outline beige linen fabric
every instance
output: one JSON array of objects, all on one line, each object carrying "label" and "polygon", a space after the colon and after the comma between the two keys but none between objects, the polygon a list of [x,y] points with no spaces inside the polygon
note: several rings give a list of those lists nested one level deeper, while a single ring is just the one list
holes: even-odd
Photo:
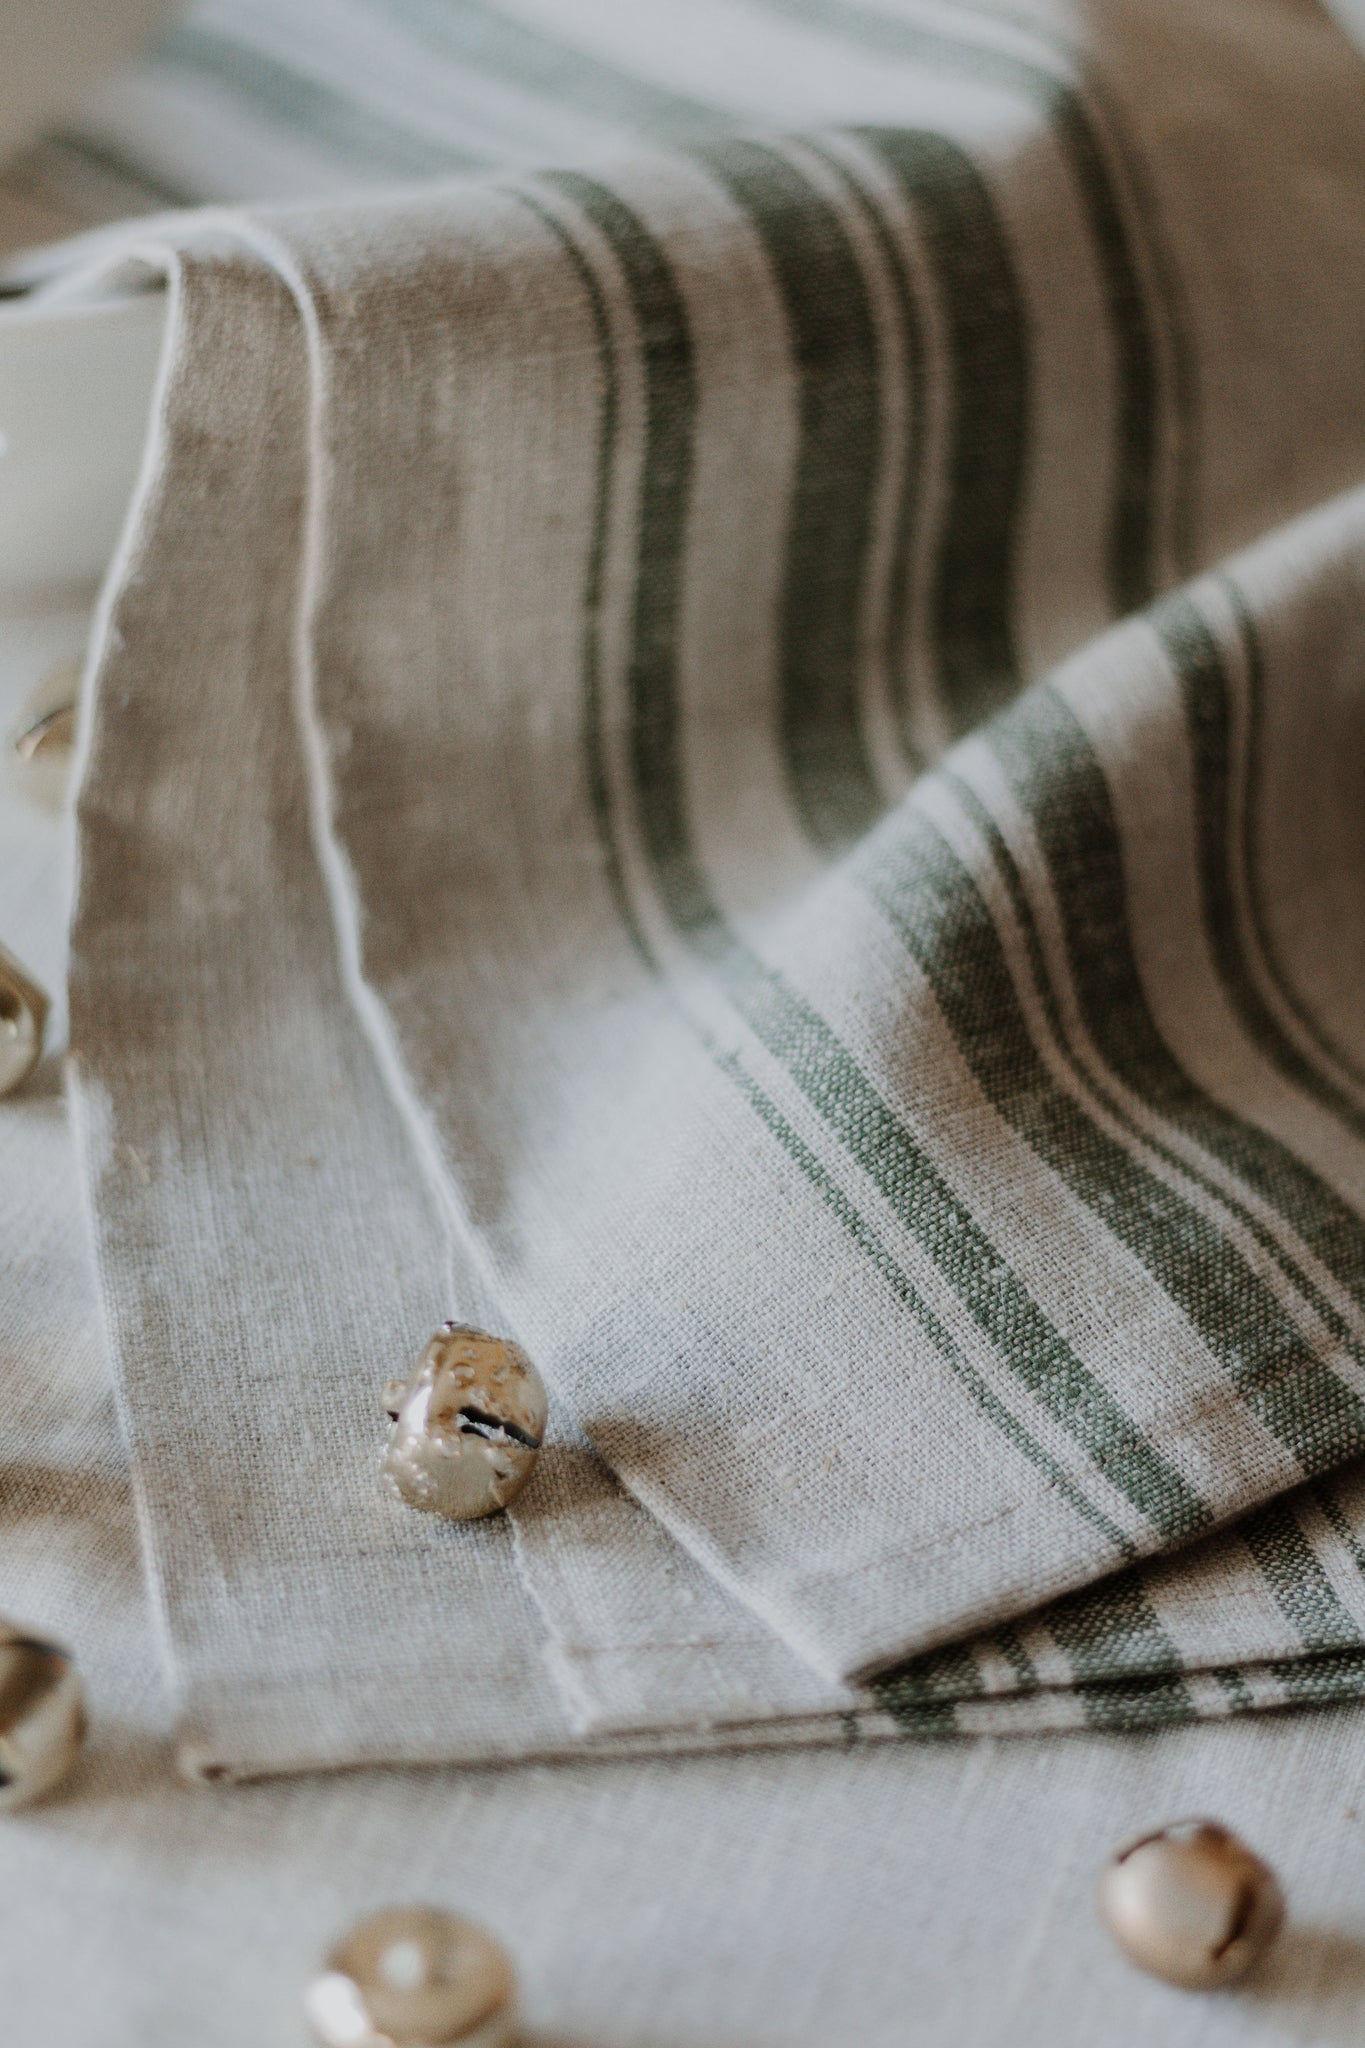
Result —
[{"label": "beige linen fabric", "polygon": [[[1365,427],[1350,351],[1365,311],[1365,145],[1356,61],[1321,16],[1271,3],[1250,11],[1107,8],[1069,57],[1050,30],[926,11],[785,6],[748,22],[771,105],[841,126],[180,231],[168,364],[138,508],[104,605],[86,750],[73,978],[78,1116],[109,1319],[190,1763],[232,1773],[380,1757],[551,1753],[584,1735],[605,1745],[1209,1713],[1356,1688],[1361,1641],[1356,1493],[1304,1495],[1225,1545],[858,1692],[861,1678],[1193,1538],[1361,1450],[1358,1014],[1350,751],[1360,509],[1346,500],[1108,639],[1096,629],[1356,476]],[[374,1391],[451,1307],[514,1325],[551,1377],[563,1432],[514,1531],[423,1526],[374,1493]],[[1295,831],[1311,788],[1317,841]]]},{"label": "beige linen fabric", "polygon": [[150,36],[171,13],[171,0],[4,0],[3,29],[6,60],[0,95],[0,160],[10,156],[49,126],[71,118],[120,58]]},{"label": "beige linen fabric", "polygon": [[[6,1507],[0,1602],[77,1643],[94,1710],[90,1755],[61,1798],[7,1820],[0,1864],[6,2036],[22,2048],[220,2048],[251,2041],[300,2048],[300,1985],[343,1924],[385,1900],[424,1897],[482,1918],[512,1947],[522,1984],[531,2043],[800,2045],[1015,2040],[1205,2043],[1351,2040],[1359,1996],[1360,1865],[1353,1821],[1363,1769],[1357,1712],[1182,1731],[1157,1739],[914,1746],[907,1750],[491,1772],[375,1772],[216,1793],[178,1782],[170,1766],[167,1713],[81,1232],[74,1165],[52,1064],[31,1093],[7,1103],[0,1127],[6,1280],[0,1336],[7,1366]],[[1127,1973],[1089,1916],[1094,1867],[1106,1843],[1164,1814],[1213,1807],[1276,1861],[1293,1903],[1294,1924],[1266,1977],[1231,2001],[1193,2001]],[[63,872],[58,822],[6,786],[0,792],[0,914],[29,960],[60,987]],[[7,724],[44,671],[77,644],[80,613],[0,622],[0,704]]]}]

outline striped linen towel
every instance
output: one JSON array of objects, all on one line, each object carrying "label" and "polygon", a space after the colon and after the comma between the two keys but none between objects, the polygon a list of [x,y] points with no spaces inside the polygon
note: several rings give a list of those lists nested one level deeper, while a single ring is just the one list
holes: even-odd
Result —
[{"label": "striped linen towel", "polygon": [[[104,108],[105,149],[194,198],[208,108],[244,139],[219,188],[248,199],[260,159],[296,203],[147,226],[97,271],[101,291],[171,278],[171,331],[142,485],[102,605],[85,737],[72,984],[75,1101],[109,1328],[189,1767],[218,1776],[369,1759],[460,1758],[1175,1720],[1365,1690],[1365,968],[1359,785],[1365,508],[1365,70],[1328,18],[1297,0],[1030,10],[791,0],[341,6],[324,10],[200,9]],[[534,1487],[500,1525],[428,1525],[377,1493],[377,1390],[451,1311],[518,1332],[551,1381],[556,1429]],[[362,181],[483,173],[354,197]]]}]

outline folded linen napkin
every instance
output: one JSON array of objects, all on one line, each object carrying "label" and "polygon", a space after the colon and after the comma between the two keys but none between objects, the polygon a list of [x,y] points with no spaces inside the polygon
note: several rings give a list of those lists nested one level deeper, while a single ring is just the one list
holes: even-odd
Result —
[{"label": "folded linen napkin", "polygon": [[[1363,502],[1341,497],[1165,600],[1182,578],[1355,481],[1363,465],[1365,118],[1359,63],[1322,16],[1275,0],[1200,13],[1125,3],[1055,26],[973,11],[783,3],[774,28],[771,113],[838,123],[305,210],[205,217],[132,249],[115,281],[171,276],[171,333],[141,487],[101,611],[85,740],[72,981],[74,1087],[106,1309],[189,1764],[219,1776],[321,1763],[1169,1718],[1358,1691],[1365,1662],[1365,1496],[1345,1463],[1365,1450],[1357,727]],[[516,1330],[550,1379],[559,1432],[510,1524],[449,1530],[376,1491],[379,1389],[447,1312]]]}]

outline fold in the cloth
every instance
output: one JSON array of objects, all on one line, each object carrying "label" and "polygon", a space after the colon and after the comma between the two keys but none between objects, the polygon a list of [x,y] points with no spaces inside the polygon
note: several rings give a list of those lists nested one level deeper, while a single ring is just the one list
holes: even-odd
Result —
[{"label": "fold in the cloth", "polygon": [[[812,5],[808,65],[846,49],[842,125],[300,211],[182,223],[119,276],[171,275],[168,352],[138,500],[102,606],[86,726],[72,970],[74,1088],[104,1299],[189,1761],[219,1774],[349,1761],[1176,1718],[1351,1690],[1362,1660],[1361,1489],[1322,1478],[1365,1451],[1365,1055],[1358,774],[1365,501],[1339,498],[1192,584],[1181,580],[1355,480],[1365,457],[1365,147],[1357,61],[1324,19],[1268,0],[1190,19],[1150,3],[1101,9],[1076,60],[1020,25]],[[542,1364],[558,1419],[535,1486],[505,1524],[448,1529],[378,1493],[379,1389],[449,1312],[514,1330]]]}]

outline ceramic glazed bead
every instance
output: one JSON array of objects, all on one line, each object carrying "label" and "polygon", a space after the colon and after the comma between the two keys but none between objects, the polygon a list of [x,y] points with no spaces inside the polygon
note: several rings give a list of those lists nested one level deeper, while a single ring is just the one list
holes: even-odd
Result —
[{"label": "ceramic glazed bead", "polygon": [[409,1505],[456,1520],[476,1519],[506,1507],[530,1478],[545,1430],[548,1400],[540,1376],[523,1351],[513,1342],[449,1321],[433,1336],[410,1380],[389,1382],[383,1403],[392,1425],[382,1471],[387,1488]]},{"label": "ceramic glazed bead", "polygon": [[39,1639],[12,1624],[0,1623],[0,1811],[12,1810],[42,1796],[66,1776],[79,1754],[86,1731],[82,1690],[71,1659],[58,1645]]},{"label": "ceramic glazed bead", "polygon": [[18,1087],[31,1071],[40,1054],[49,1004],[44,992],[12,954],[0,946],[0,1097]]},{"label": "ceramic glazed bead", "polygon": [[468,1921],[429,1907],[408,1907],[381,1911],[359,1923],[335,1946],[305,1995],[305,2011],[318,2041],[331,2048],[508,2048],[515,2038],[515,1982],[508,1958],[492,1937]]},{"label": "ceramic glazed bead", "polygon": [[1107,1927],[1129,1959],[1144,1970],[1184,1989],[1213,1989],[1236,1982],[1269,1947],[1283,1921],[1283,1897],[1272,1870],[1229,1830],[1211,1821],[1193,1820],[1177,1823],[1136,1840],[1111,1858],[1100,1880],[1100,1906]]}]

